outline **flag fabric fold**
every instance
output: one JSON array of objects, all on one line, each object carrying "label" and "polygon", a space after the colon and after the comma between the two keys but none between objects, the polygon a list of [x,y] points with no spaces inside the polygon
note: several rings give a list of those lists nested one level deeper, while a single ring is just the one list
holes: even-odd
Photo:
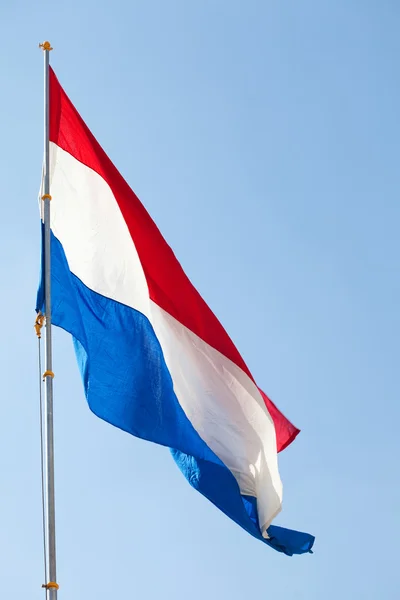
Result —
[{"label": "flag fabric fold", "polygon": [[[258,387],[240,354],[220,323],[188,279],[176,258],[142,204],[101,148],[62,89],[54,73],[50,69],[50,164],[51,206],[52,322],[72,334],[89,407],[98,417],[138,437],[169,447],[176,463],[191,485],[250,534],[287,555],[310,552],[314,541],[313,536],[271,525],[281,509],[282,487],[278,469],[277,454],[293,441],[298,431]],[[37,310],[44,310],[43,284],[38,291]]]}]

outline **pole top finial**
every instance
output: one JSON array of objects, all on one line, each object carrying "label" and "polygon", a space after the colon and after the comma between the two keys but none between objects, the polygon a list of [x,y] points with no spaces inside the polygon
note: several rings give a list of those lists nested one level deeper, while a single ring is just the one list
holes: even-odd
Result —
[{"label": "pole top finial", "polygon": [[53,50],[53,49],[49,41],[44,41],[44,42],[39,44],[39,48],[40,48],[44,51],[49,51]]}]

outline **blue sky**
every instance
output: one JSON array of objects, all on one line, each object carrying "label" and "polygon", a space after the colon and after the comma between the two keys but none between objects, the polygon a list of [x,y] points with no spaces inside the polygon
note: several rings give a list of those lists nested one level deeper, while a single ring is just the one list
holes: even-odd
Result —
[{"label": "blue sky", "polygon": [[42,156],[42,56],[36,45],[48,37],[55,49],[50,58],[60,81],[96,137],[147,207],[191,278],[233,338],[260,385],[303,431],[293,445],[279,456],[284,487],[284,509],[276,523],[316,534],[315,554],[288,559],[252,539],[193,490],[182,477],[166,449],[136,440],[94,417],[86,405],[70,338],[55,330],[56,459],[58,566],[61,598],[108,600],[114,597],[179,600],[265,598],[309,600],[398,598],[398,542],[400,531],[400,492],[398,463],[400,298],[399,245],[400,138],[398,73],[400,6],[392,0],[303,0],[102,1],[32,2],[15,0],[0,7],[2,29],[1,160],[3,189],[1,235],[3,312],[1,361],[3,373],[0,430],[1,495],[0,580],[4,597],[42,599],[42,567],[37,364],[37,348],[32,326],[39,265],[39,222],[37,202]]}]

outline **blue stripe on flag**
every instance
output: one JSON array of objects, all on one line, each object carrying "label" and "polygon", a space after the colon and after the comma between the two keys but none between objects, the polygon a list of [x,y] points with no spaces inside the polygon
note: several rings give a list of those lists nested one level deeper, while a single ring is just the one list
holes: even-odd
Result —
[{"label": "blue stripe on flag", "polygon": [[[70,272],[62,246],[52,233],[52,299],[53,323],[72,334],[89,407],[99,417],[113,425],[140,438],[170,447],[173,457],[190,484],[228,516],[255,537],[287,555],[310,552],[314,540],[313,536],[271,525],[268,531],[270,539],[266,541],[261,535],[258,522],[255,498],[241,496],[236,480],[230,471],[202,440],[184,413],[174,392],[172,380],[164,359],[163,352],[150,322],[142,313],[92,291]],[[39,285],[37,309],[44,311],[43,286]]]}]

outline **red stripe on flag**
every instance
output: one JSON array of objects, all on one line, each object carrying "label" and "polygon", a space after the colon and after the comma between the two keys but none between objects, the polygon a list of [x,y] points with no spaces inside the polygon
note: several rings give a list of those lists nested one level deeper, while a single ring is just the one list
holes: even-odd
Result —
[{"label": "red stripe on flag", "polygon": [[[187,277],[178,261],[145,208],[98,143],[61,87],[53,70],[50,68],[50,140],[83,164],[92,169],[108,183],[118,204],[129,230],[139,256],[146,278],[151,300],[211,346],[223,354],[246,373],[254,381],[253,377],[235,346],[223,327]],[[282,450],[291,443],[299,432],[275,406],[267,396],[260,390],[275,425],[278,451]]]}]

